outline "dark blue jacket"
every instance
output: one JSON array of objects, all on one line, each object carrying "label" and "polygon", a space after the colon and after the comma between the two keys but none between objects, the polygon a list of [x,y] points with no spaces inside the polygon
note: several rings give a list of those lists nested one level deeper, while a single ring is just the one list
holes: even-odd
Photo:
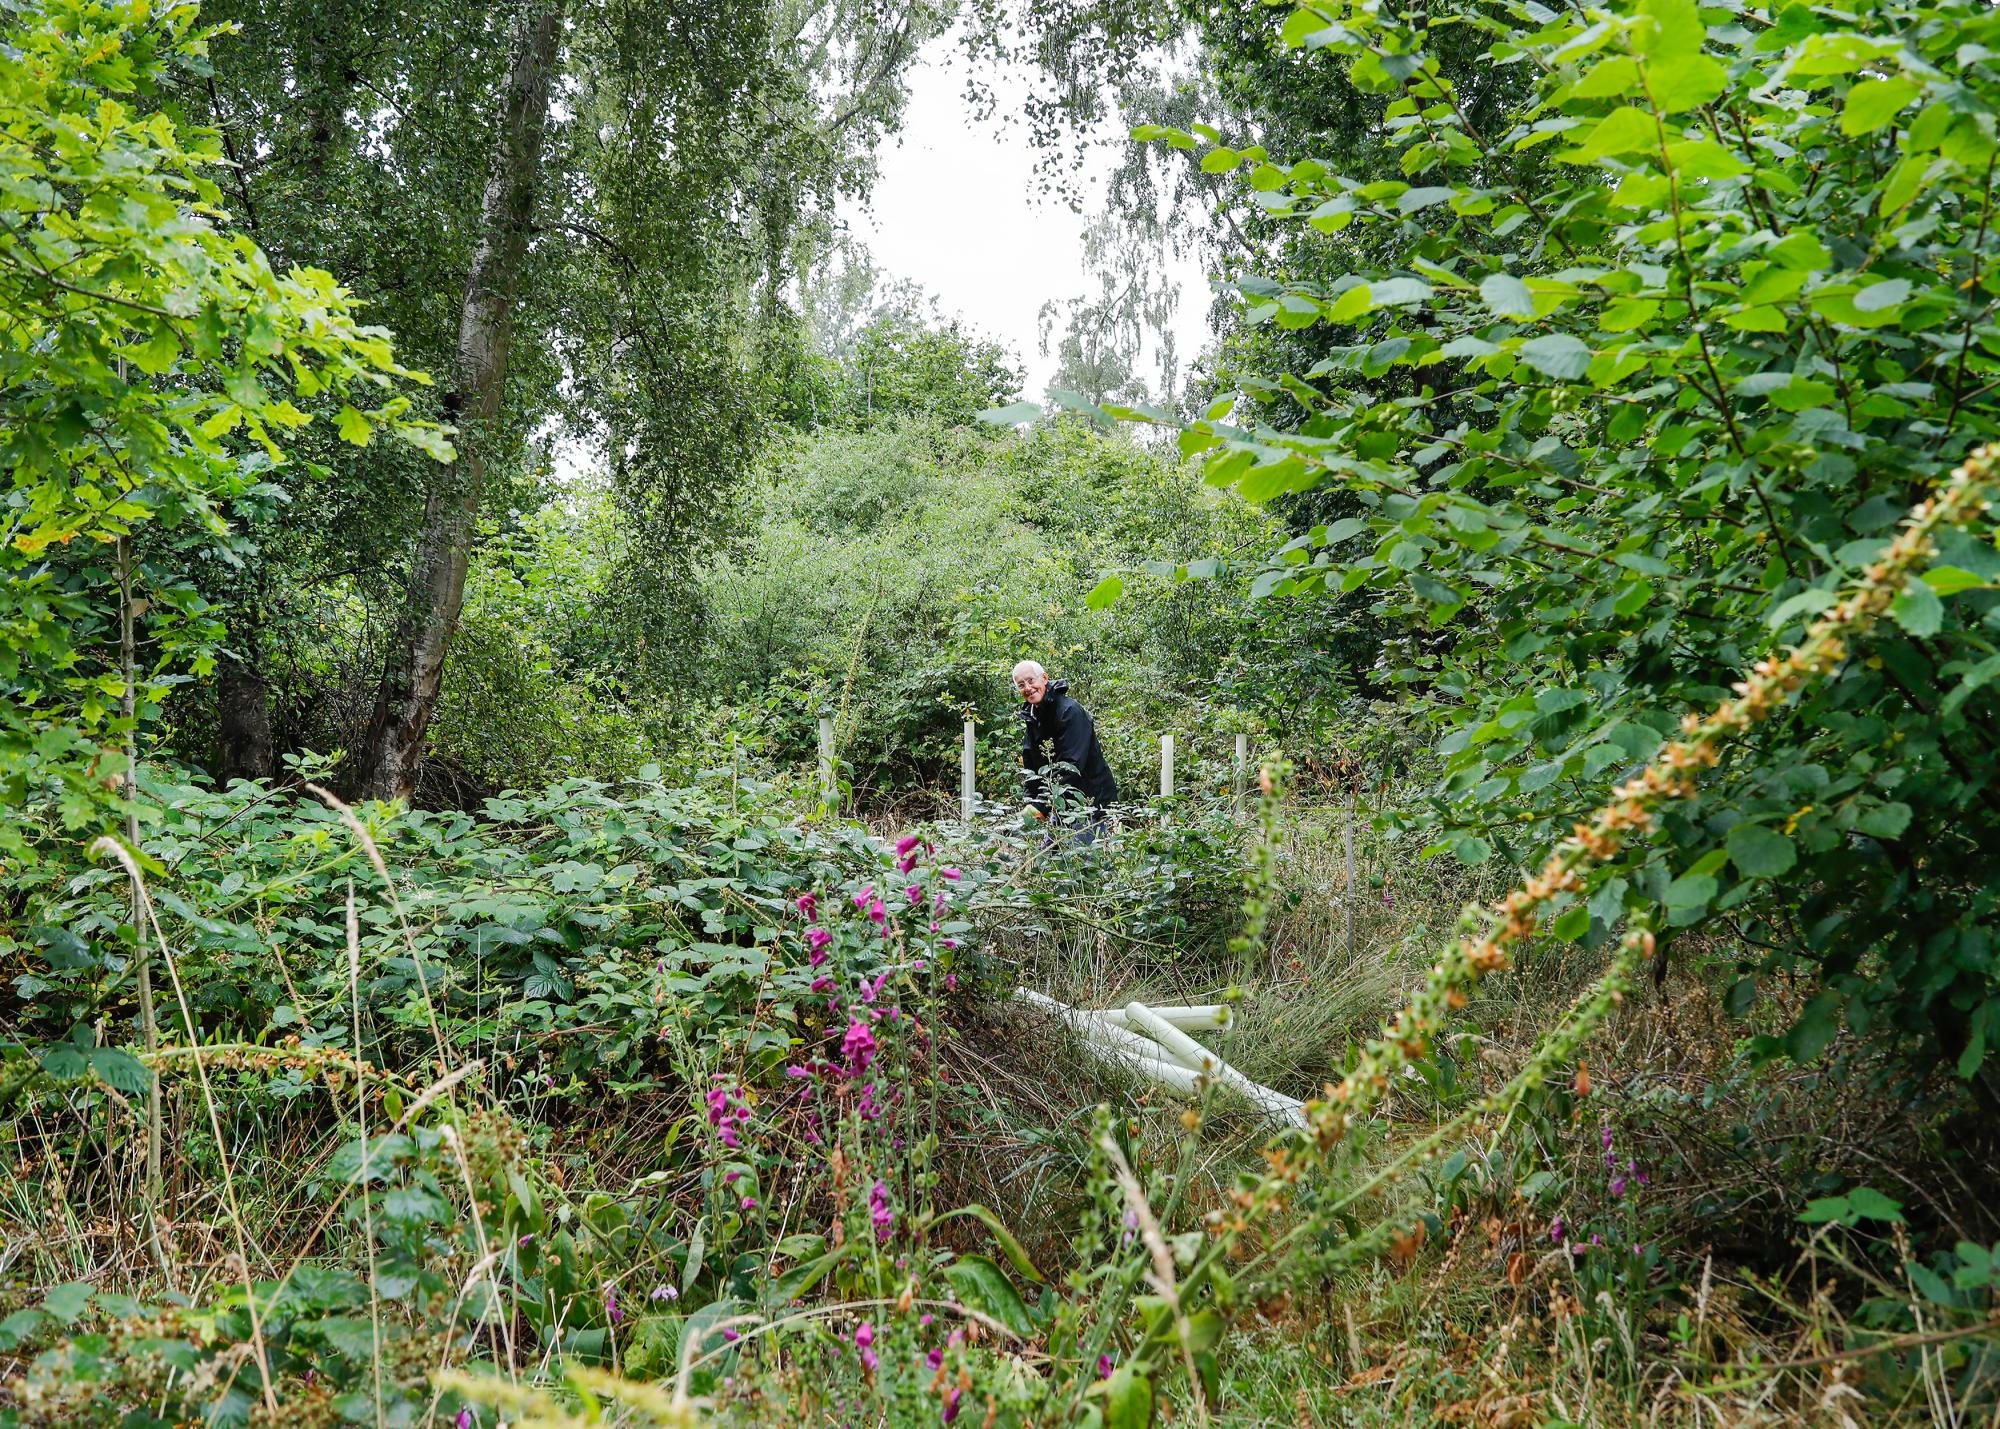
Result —
[{"label": "dark blue jacket", "polygon": [[1101,810],[1117,800],[1117,784],[1104,757],[1090,715],[1067,694],[1067,682],[1051,680],[1039,705],[1023,702],[1021,712],[1024,723],[1023,759],[1032,805],[1046,814],[1050,810],[1051,792],[1046,771],[1052,763],[1072,766],[1054,773],[1070,794],[1069,803],[1080,799]]}]

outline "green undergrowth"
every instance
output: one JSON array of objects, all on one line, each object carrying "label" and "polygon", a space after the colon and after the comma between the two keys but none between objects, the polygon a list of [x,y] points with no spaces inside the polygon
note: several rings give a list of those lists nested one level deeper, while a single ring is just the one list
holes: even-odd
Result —
[{"label": "green undergrowth", "polygon": [[[5,954],[21,1011],[6,1069],[6,1115],[18,1151],[0,1188],[12,1286],[0,1304],[1,1412],[17,1423],[566,1423],[598,1402],[611,1422],[1125,1424],[1206,1414],[1217,1424],[1784,1422],[1836,1386],[1886,1415],[1991,1399],[1992,1232],[1925,1138],[1947,1103],[1895,1102],[1886,1064],[1858,1043],[1836,1073],[1780,1075],[1739,1055],[1759,1029],[1730,1019],[1693,968],[1639,994],[1568,1083],[1521,1104],[1507,1126],[1471,1123],[1437,1161],[1364,1192],[1314,1236],[1407,1226],[1370,1255],[1322,1260],[1312,1244],[1242,1278],[1244,1299],[1191,1319],[1183,1373],[1120,1374],[1175,1327],[1159,1254],[1184,1272],[1270,1133],[1246,1104],[1214,1091],[1194,1105],[1094,1063],[1067,1034],[1004,996],[1027,984],[1081,1006],[1226,1000],[1236,1023],[1207,1044],[1257,1080],[1302,1097],[1341,1077],[1473,888],[1361,819],[1351,873],[1341,811],[1204,804],[1131,812],[1099,847],[1053,847],[1004,823],[879,837],[852,823],[800,820],[777,787],[739,768],[687,785],[571,782],[460,814],[359,809],[358,826],[306,793],[152,778],[144,842],[163,1048],[149,1055],[138,1032],[128,885],[118,870],[46,860],[9,875]],[[1352,1177],[1399,1154],[1507,1077],[1596,959],[1555,942],[1491,988],[1357,1135]],[[166,1135],[162,1184],[148,1187],[144,1129],[155,1073]],[[1923,1180],[1883,1189],[1876,1146]],[[1241,938],[1245,891],[1266,909],[1262,940]]]}]

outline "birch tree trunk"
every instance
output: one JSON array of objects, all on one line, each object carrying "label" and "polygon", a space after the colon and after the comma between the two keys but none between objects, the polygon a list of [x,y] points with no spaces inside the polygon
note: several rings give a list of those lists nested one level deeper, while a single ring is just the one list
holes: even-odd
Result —
[{"label": "birch tree trunk", "polygon": [[520,18],[482,206],[480,239],[469,272],[445,412],[458,426],[458,461],[439,470],[428,495],[402,614],[391,636],[376,705],[361,751],[354,792],[362,798],[408,798],[416,784],[428,724],[438,699],[446,657],[459,623],[476,519],[494,446],[508,371],[514,309],[534,219],[552,81],[557,68],[563,19],[561,0],[529,0]]}]

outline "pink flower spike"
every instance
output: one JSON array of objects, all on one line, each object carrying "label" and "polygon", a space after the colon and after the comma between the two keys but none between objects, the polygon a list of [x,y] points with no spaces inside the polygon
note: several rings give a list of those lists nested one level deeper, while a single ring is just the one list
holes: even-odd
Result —
[{"label": "pink flower spike", "polygon": [[874,1330],[871,1321],[864,1320],[853,1334],[853,1340],[857,1347],[865,1349],[872,1346],[874,1339]]},{"label": "pink flower spike", "polygon": [[912,833],[904,836],[895,844],[895,852],[899,857],[907,855],[922,842],[920,835]]},{"label": "pink flower spike", "polygon": [[934,1322],[934,1315],[927,1312],[920,1316],[919,1323],[920,1327],[927,1327]]},{"label": "pink flower spike", "polygon": [[817,899],[815,894],[809,892],[799,896],[795,901],[795,906],[802,915],[809,918],[813,916],[817,907]]},{"label": "pink flower spike", "polygon": [[918,885],[913,884],[906,888],[906,896],[908,901],[913,904],[920,902],[923,896],[923,889]]},{"label": "pink flower spike", "polygon": [[955,881],[959,880],[962,876],[961,870],[954,866],[944,866],[939,871],[940,876],[948,880]]},{"label": "pink flower spike", "polygon": [[876,1043],[871,1030],[865,1023],[857,1020],[851,1022],[844,1037],[842,1050],[850,1072],[857,1075],[865,1071],[876,1052]]},{"label": "pink flower spike", "polygon": [[724,1341],[732,1343],[739,1339],[741,1334],[732,1327],[726,1328],[722,1331]]},{"label": "pink flower spike", "polygon": [[875,895],[872,884],[865,886],[860,892],[854,895],[852,900],[855,906],[864,909]]},{"label": "pink flower spike", "polygon": [[461,1407],[454,1420],[454,1429],[474,1429],[476,1420],[470,1407]]},{"label": "pink flower spike", "polygon": [[948,949],[957,949],[960,945],[958,940],[954,938],[946,938],[942,940],[942,945]]},{"label": "pink flower spike", "polygon": [[825,974],[815,978],[810,985],[810,991],[815,994],[827,992],[833,987],[833,979]]},{"label": "pink flower spike", "polygon": [[914,852],[897,860],[895,865],[900,873],[909,874],[914,868],[917,862],[917,856]]},{"label": "pink flower spike", "polygon": [[876,1372],[879,1366],[879,1355],[872,1349],[862,1349],[860,1356],[864,1368],[871,1375]]},{"label": "pink flower spike", "polygon": [[958,982],[955,973],[947,972],[945,979],[946,987],[948,991],[957,991]]},{"label": "pink flower spike", "polygon": [[1108,1378],[1113,1371],[1114,1363],[1111,1356],[1107,1354],[1100,1354],[1097,1365],[1099,1378]]},{"label": "pink flower spike", "polygon": [[739,1210],[748,1211],[755,1208],[758,1203],[755,1197],[746,1196],[741,1199]]},{"label": "pink flower spike", "polygon": [[942,1366],[944,1355],[943,1349],[939,1347],[934,1347],[925,1355],[925,1362],[931,1369],[936,1370]]},{"label": "pink flower spike", "polygon": [[886,922],[886,908],[880,898],[873,898],[868,907],[868,917],[880,926]]}]

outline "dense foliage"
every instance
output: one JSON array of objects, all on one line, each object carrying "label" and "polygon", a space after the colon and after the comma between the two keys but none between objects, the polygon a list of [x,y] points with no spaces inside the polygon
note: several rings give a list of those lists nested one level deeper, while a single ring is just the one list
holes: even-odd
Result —
[{"label": "dense foliage", "polygon": [[[1744,659],[1785,638],[1883,550],[1885,528],[1992,417],[1986,375],[2000,353],[1992,316],[1991,105],[1983,62],[1962,57],[1991,21],[1982,12],[1878,6],[1863,30],[1803,9],[1706,21],[1692,4],[1656,4],[1588,23],[1514,6],[1511,21],[1295,11],[1284,33],[1379,96],[1400,174],[1348,176],[1304,156],[1289,164],[1183,131],[1141,133],[1196,149],[1209,171],[1244,169],[1260,208],[1323,234],[1348,270],[1329,283],[1246,277],[1247,321],[1335,334],[1319,362],[1218,404],[1181,441],[1205,457],[1209,479],[1260,500],[1335,482],[1359,505],[1290,542],[1258,588],[1342,597],[1407,621],[1382,658],[1414,703],[1447,726],[1444,851],[1522,863],[1573,819],[1580,788],[1648,752],[1688,709],[1712,704]],[[1978,1087],[2000,999],[1990,947],[1984,688],[1997,668],[1982,624],[2000,562],[1981,540],[1951,534],[1941,564],[1899,599],[1896,628],[1784,726],[1784,758],[1739,760],[1659,846],[1606,873],[1593,888],[1591,941],[1603,941],[1623,908],[1663,902],[1674,927],[1719,915],[1743,941],[1741,1006],[1761,978],[1809,967],[1824,984],[1784,1042],[1800,1058],[1822,1051],[1844,1019],[1921,1041]],[[1481,124],[1428,47],[1444,24],[1489,35],[1488,59],[1541,77],[1515,108]],[[1533,192],[1517,186],[1520,155],[1547,150]]]},{"label": "dense foliage", "polygon": [[[0,441],[13,475],[0,568],[0,1126],[0,1424],[1004,1425],[1985,1422],[2000,1390],[1991,791],[1995,326],[1988,11],[1900,0],[1861,12],[1662,1],[1561,13],[1530,0],[1419,9],[1072,0],[792,4],[215,7],[25,0],[0,19]],[[956,17],[974,50],[1040,62],[1031,131],[1142,104],[1147,122],[1088,241],[1100,291],[1044,312],[1066,411],[1031,421],[1012,356],[877,271],[832,221],[899,120],[908,65]],[[1035,655],[1089,704],[1128,802],[1089,836],[1012,811],[1020,755],[1009,666]],[[1220,342],[1191,382],[1168,341],[1158,254],[1191,239],[1218,253]],[[980,729],[975,816],[952,800],[963,720]],[[1163,733],[1177,737],[1178,794],[1151,799]],[[1181,1002],[1198,1043],[1148,1012]],[[837,790],[814,767],[828,720]],[[1199,235],[1164,219],[1212,203]]]}]

